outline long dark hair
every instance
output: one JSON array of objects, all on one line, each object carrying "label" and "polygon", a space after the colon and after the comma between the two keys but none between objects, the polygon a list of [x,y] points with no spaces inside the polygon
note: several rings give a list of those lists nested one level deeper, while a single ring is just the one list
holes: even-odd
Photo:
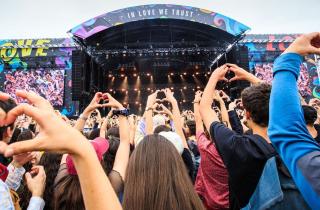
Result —
[{"label": "long dark hair", "polygon": [[166,210],[168,209],[173,210],[200,210],[204,209],[200,199],[194,190],[186,168],[180,155],[172,143],[160,135],[155,134],[146,136],[138,145],[132,154],[129,161],[126,177],[123,201],[123,206],[124,210],[151,210],[149,209]]},{"label": "long dark hair", "polygon": [[77,175],[70,175],[66,173],[65,175],[60,178],[57,182],[55,186],[54,192],[53,203],[53,209],[56,210],[85,210],[85,207],[80,187],[80,183],[79,179]]},{"label": "long dark hair", "polygon": [[41,157],[41,158],[38,164],[43,166],[46,174],[46,183],[45,190],[43,196],[44,202],[45,200],[45,205],[44,210],[49,210],[53,209],[53,202],[54,184],[55,176],[56,178],[59,169],[62,156],[61,154],[52,153],[46,152]]}]

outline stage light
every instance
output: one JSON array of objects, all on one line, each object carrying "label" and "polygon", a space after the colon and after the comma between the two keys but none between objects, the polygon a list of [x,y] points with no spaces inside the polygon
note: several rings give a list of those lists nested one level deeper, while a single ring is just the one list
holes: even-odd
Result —
[{"label": "stage light", "polygon": [[137,105],[140,103],[137,101],[134,103]]},{"label": "stage light", "polygon": [[196,75],[199,75],[199,72],[196,72]]},{"label": "stage light", "polygon": [[109,89],[109,92],[112,92],[113,90],[114,89]]},{"label": "stage light", "polygon": [[123,54],[123,57],[126,57],[126,54]]},{"label": "stage light", "polygon": [[146,89],[149,91],[152,89],[148,88]]},{"label": "stage light", "polygon": [[135,87],[134,91],[138,91],[137,87],[136,89]]},{"label": "stage light", "polygon": [[113,77],[111,76],[113,75],[109,74],[109,78]]},{"label": "stage light", "polygon": [[124,67],[120,67],[122,68],[119,70],[124,71]]},{"label": "stage light", "polygon": [[200,86],[197,86],[197,89],[200,89]]},{"label": "stage light", "polygon": [[126,89],[122,89],[122,92],[126,91],[124,90]]},{"label": "stage light", "polygon": [[186,71],[185,73],[184,71],[183,75],[187,75]]},{"label": "stage light", "polygon": [[172,87],[169,89],[174,90],[174,88]]},{"label": "stage light", "polygon": [[134,77],[138,76],[136,75],[138,74],[133,74]]},{"label": "stage light", "polygon": [[211,72],[210,71],[207,72],[210,76]]},{"label": "stage light", "polygon": [[125,75],[123,74],[121,74],[121,77],[125,77]]},{"label": "stage light", "polygon": [[150,73],[147,73],[147,76],[150,76]]},{"label": "stage light", "polygon": [[136,67],[134,67],[133,70],[136,71]]},{"label": "stage light", "polygon": [[199,66],[197,65],[195,65],[195,69],[199,69]]},{"label": "stage light", "polygon": [[171,76],[175,75],[173,74],[175,73],[170,73]]},{"label": "stage light", "polygon": [[186,101],[187,100],[183,100],[184,104]]},{"label": "stage light", "polygon": [[185,85],[183,89],[186,90],[187,88]]}]

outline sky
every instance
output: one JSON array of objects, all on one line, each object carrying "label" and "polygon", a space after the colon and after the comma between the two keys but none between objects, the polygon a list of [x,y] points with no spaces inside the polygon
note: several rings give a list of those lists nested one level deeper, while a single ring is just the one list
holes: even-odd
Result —
[{"label": "sky", "polygon": [[0,0],[0,39],[47,38],[55,38],[68,37],[66,32],[70,29],[81,23],[98,15],[115,10],[127,7],[148,4],[177,4],[197,7],[217,12],[234,19],[248,26],[252,29],[249,33],[260,34],[297,33],[305,33],[315,31],[320,31],[320,0],[49,0]]}]

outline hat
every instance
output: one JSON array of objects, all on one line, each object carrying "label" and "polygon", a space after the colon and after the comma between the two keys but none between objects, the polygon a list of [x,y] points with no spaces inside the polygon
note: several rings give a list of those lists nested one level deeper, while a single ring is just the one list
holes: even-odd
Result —
[{"label": "hat", "polygon": [[183,154],[182,153],[184,149],[184,148],[181,137],[176,133],[171,131],[165,132],[163,132],[165,131],[161,132],[158,134],[164,137],[174,145],[177,150],[178,150],[179,154]]},{"label": "hat", "polygon": [[[105,138],[99,137],[91,141],[90,142],[94,148],[96,153],[99,160],[100,161],[102,160],[102,156],[106,153],[109,148],[109,143]],[[73,175],[77,175],[77,172],[72,159],[71,155],[67,155],[66,162],[68,174]]]},{"label": "hat", "polygon": [[166,123],[166,122],[165,118],[161,115],[156,115],[154,116],[153,117],[153,129],[154,129],[159,126],[161,125],[165,125]]}]

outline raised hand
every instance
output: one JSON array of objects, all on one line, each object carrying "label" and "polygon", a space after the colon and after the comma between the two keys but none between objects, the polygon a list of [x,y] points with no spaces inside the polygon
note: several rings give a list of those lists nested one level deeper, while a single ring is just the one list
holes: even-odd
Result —
[{"label": "raised hand", "polygon": [[99,92],[97,92],[90,103],[89,104],[84,111],[84,113],[87,113],[88,114],[95,110],[95,109],[103,107],[103,105],[98,103],[100,103],[100,102],[103,98],[103,93]]},{"label": "raised hand", "polygon": [[228,82],[228,80],[225,76],[228,71],[228,69],[227,65],[223,65],[214,70],[212,74],[211,73],[211,78],[213,78],[217,81],[224,81]]},{"label": "raised hand", "polygon": [[228,81],[230,82],[240,80],[244,80],[248,81],[253,84],[256,84],[262,82],[259,78],[256,77],[252,74],[248,72],[244,69],[240,67],[235,64],[233,64],[227,63],[228,69],[233,72],[234,72],[235,76]]},{"label": "raised hand", "polygon": [[[8,112],[5,119],[0,121],[4,124],[10,124],[14,122],[19,115],[25,114],[31,117],[36,120],[40,127],[41,131],[37,137],[32,140],[18,142],[8,145],[10,146],[3,145],[2,150],[6,156],[8,156],[34,151],[58,151],[64,153],[68,153],[72,154],[76,152],[81,153],[79,146],[79,140],[82,139],[86,141],[84,137],[81,133],[67,125],[60,117],[56,115],[53,108],[48,101],[34,93],[23,91],[17,91],[16,95],[28,101],[31,104],[20,104],[16,107]],[[0,93],[0,99],[5,99],[7,98],[6,94]]]},{"label": "raised hand", "polygon": [[102,96],[105,102],[106,101],[108,102],[102,105],[104,107],[109,107],[117,109],[124,109],[123,105],[114,98],[108,93],[106,93]]},{"label": "raised hand", "polygon": [[26,173],[25,176],[27,185],[29,190],[32,194],[32,196],[38,197],[42,197],[45,189],[46,181],[46,175],[43,166],[35,166],[33,167],[32,167],[31,171]]},{"label": "raised hand", "polygon": [[202,91],[198,90],[200,91],[198,91],[195,93],[195,97],[193,102],[196,103],[200,103],[202,95]]},{"label": "raised hand", "polygon": [[17,168],[19,168],[23,166],[23,165],[36,158],[37,154],[36,152],[28,152],[26,153],[15,155],[13,157],[12,165],[16,167]]},{"label": "raised hand", "polygon": [[170,119],[173,119],[173,115],[171,111],[165,106],[162,104],[158,105],[161,107],[162,111],[159,113],[164,114],[165,114],[169,116]]},{"label": "raised hand", "polygon": [[176,100],[174,96],[174,93],[170,90],[172,89],[167,88],[163,90],[162,90],[165,94],[166,98],[164,99],[166,100],[172,104],[176,102]]},{"label": "raised hand", "polygon": [[155,92],[148,96],[146,107],[148,108],[153,106],[155,103],[157,99],[157,95],[159,91],[160,90],[156,90]]},{"label": "raised hand", "polygon": [[315,33],[311,33],[302,35],[295,40],[284,52],[285,53],[296,53],[301,55],[304,56],[311,54],[319,54],[320,56],[320,32],[313,32]]}]

